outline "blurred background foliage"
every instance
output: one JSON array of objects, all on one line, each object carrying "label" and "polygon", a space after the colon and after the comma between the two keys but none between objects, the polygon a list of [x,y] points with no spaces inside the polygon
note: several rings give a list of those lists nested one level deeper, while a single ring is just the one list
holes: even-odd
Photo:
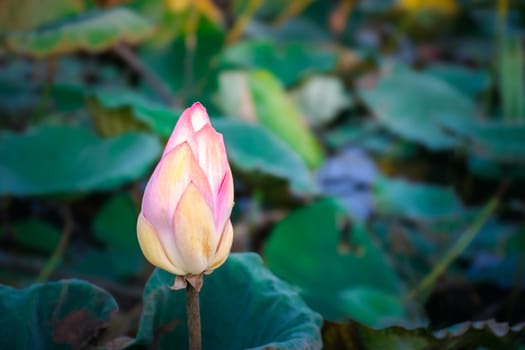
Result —
[{"label": "blurred background foliage", "polygon": [[[430,349],[525,349],[525,64],[524,60],[525,4],[518,0],[316,0],[2,0],[0,6],[0,266],[2,329],[12,328],[9,315],[61,314],[67,322],[44,322],[32,341],[44,346],[63,344],[63,349],[93,346],[109,349],[179,346],[184,334],[161,308],[181,309],[177,299],[159,299],[161,282],[169,278],[157,270],[141,291],[152,270],[142,256],[136,241],[135,225],[144,186],[181,111],[195,101],[202,101],[224,138],[235,179],[234,252],[260,252],[263,262],[253,255],[234,257],[210,282],[203,303],[210,306],[208,329],[244,321],[228,339],[258,328],[257,338],[278,348],[319,347],[320,343],[307,342],[321,323],[307,307],[323,316],[322,340],[326,349]],[[221,315],[229,313],[214,305],[213,299],[250,303],[244,314]],[[220,348],[242,348],[251,341],[240,335],[236,342],[210,342]],[[242,276],[253,276],[253,284],[241,284]],[[240,292],[254,287],[254,300]],[[262,263],[287,285],[268,274]],[[67,278],[84,279],[37,284]],[[237,288],[226,289],[220,278]],[[284,298],[282,302],[271,304],[276,295]],[[22,349],[25,343],[6,343]],[[79,296],[87,303],[77,306]]]}]

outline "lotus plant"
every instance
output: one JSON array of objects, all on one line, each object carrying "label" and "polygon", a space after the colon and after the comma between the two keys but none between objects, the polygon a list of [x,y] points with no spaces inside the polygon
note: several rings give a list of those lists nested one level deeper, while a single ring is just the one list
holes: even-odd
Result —
[{"label": "lotus plant", "polygon": [[[187,288],[189,319],[191,321],[190,296],[196,295],[196,304],[198,313],[198,295],[203,283],[203,274],[208,274],[223,264],[229,255],[233,238],[233,230],[230,218],[233,205],[233,181],[222,136],[212,126],[205,108],[198,102],[183,112],[170,137],[160,160],[146,186],[137,225],[138,241],[145,257],[152,264],[176,275],[172,289]],[[190,325],[190,345],[192,329],[197,325]]]}]

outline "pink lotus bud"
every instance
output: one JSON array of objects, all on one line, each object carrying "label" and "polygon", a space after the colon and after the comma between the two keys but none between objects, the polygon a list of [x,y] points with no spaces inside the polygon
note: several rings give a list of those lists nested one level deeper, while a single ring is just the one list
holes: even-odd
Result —
[{"label": "pink lotus bud", "polygon": [[187,281],[199,290],[202,284],[202,273],[210,273],[224,263],[230,251],[233,238],[233,231],[230,216],[233,205],[233,181],[222,136],[212,127],[205,108],[198,102],[183,112],[172,133],[161,158],[146,186],[137,225],[138,241],[145,257],[152,264],[178,276],[172,288],[176,289],[185,288]]}]

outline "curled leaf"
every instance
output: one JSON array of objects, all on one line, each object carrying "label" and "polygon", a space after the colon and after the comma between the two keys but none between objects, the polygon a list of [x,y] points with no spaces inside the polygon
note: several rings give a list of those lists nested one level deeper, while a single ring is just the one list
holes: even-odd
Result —
[{"label": "curled leaf", "polygon": [[15,32],[7,36],[6,43],[8,50],[21,54],[27,54],[38,58],[54,55],[67,54],[82,50],[90,52],[101,52],[121,42],[132,44],[136,44],[147,38],[153,31],[153,25],[146,19],[128,9],[122,8],[117,8],[107,11],[96,11],[48,24],[33,30]]}]

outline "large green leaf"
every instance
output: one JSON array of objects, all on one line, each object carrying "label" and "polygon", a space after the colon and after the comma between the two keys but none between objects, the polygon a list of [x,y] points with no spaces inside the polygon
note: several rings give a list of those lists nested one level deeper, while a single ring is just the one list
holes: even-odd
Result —
[{"label": "large green leaf", "polygon": [[95,341],[100,332],[107,324],[112,314],[117,311],[117,304],[111,295],[105,291],[89,283],[78,280],[65,280],[57,282],[51,282],[43,284],[36,284],[28,288],[20,290],[6,286],[0,284],[0,349],[44,349],[71,350],[84,348]]},{"label": "large green leaf", "polygon": [[88,106],[95,123],[98,132],[104,135],[117,135],[128,130],[141,130],[147,127],[162,137],[169,137],[178,118],[182,111],[172,109],[151,101],[139,94],[129,90],[120,90],[114,91],[108,90],[96,91],[93,97],[89,101]]},{"label": "large green leaf", "polygon": [[429,220],[450,217],[455,217],[463,208],[459,199],[452,189],[429,184],[415,183],[400,179],[391,179],[384,177],[377,177],[373,189],[373,203],[375,211],[380,215],[398,217],[402,217],[414,220]]},{"label": "large green leaf", "polygon": [[153,25],[146,19],[126,8],[116,8],[108,11],[92,12],[43,26],[35,30],[15,32],[7,36],[6,43],[9,50],[18,53],[31,55],[37,57],[71,53],[81,50],[92,52],[99,52],[107,49],[120,42],[135,44],[141,42],[153,32]]},{"label": "large green leaf", "polygon": [[498,163],[476,155],[472,155],[468,160],[468,168],[470,172],[474,174],[483,178],[492,179],[500,179],[504,177],[511,179],[516,179],[521,180],[525,179],[525,166],[523,165],[516,167],[511,168],[503,164]]},{"label": "large green leaf", "polygon": [[259,126],[235,120],[226,120],[214,120],[213,124],[219,132],[223,134],[230,162],[241,172],[251,174],[261,174],[285,180],[289,183],[293,192],[300,194],[313,194],[317,193],[317,187],[310,172],[302,160],[288,145]]},{"label": "large green leaf", "polygon": [[331,199],[324,199],[294,212],[280,222],[272,232],[265,246],[264,256],[270,269],[279,276],[298,287],[310,306],[323,314],[326,319],[339,320],[349,317],[374,327],[379,327],[402,319],[406,316],[400,295],[402,287],[399,278],[388,263],[384,253],[374,244],[369,234],[362,225],[348,222],[345,226],[346,210]]},{"label": "large green leaf", "polygon": [[219,94],[218,99],[219,103],[228,116],[236,117],[260,124],[282,139],[299,154],[310,168],[318,167],[324,158],[320,145],[303,120],[298,108],[286,94],[278,80],[269,72],[262,70],[248,72],[234,71],[221,73],[219,83]]},{"label": "large green leaf", "polygon": [[[209,276],[205,276],[204,285],[200,294],[200,305],[202,321],[203,349],[321,349],[320,333],[321,317],[306,306],[297,293],[263,267],[261,259],[254,253],[239,253],[230,255],[225,264]],[[188,348],[186,316],[185,291],[173,291],[168,287],[173,284],[174,276],[157,268],[146,284],[144,292],[144,308],[135,345],[149,346],[153,344],[160,349]]]},{"label": "large green leaf", "polygon": [[0,33],[7,31],[19,30],[24,29],[29,29],[38,26],[47,22],[56,20],[68,15],[77,14],[83,10],[84,6],[84,0],[46,0],[44,7],[41,0],[4,0],[0,2]]},{"label": "large green leaf", "polygon": [[308,73],[334,70],[338,59],[337,51],[318,44],[293,42],[279,43],[268,40],[244,40],[224,50],[221,56],[221,61],[224,65],[246,68],[259,68],[268,70],[287,86],[295,83],[303,76]]},{"label": "large green leaf", "polygon": [[46,222],[36,218],[33,218],[25,220],[17,221],[13,226],[13,235],[12,237],[17,244],[45,253],[50,253],[54,251],[60,239],[61,234],[60,230]]},{"label": "large green leaf", "polygon": [[480,124],[470,136],[472,143],[471,145],[474,151],[484,157],[497,162],[520,164],[525,164],[525,123],[507,123],[493,122],[495,123]]},{"label": "large green leaf", "polygon": [[440,79],[446,82],[468,96],[474,97],[482,92],[486,91],[490,85],[490,77],[487,71],[476,70],[457,65],[436,63],[425,68],[425,73]]},{"label": "large green leaf", "polygon": [[102,140],[87,130],[75,127],[45,125],[34,128],[23,134],[4,132],[0,134],[0,194],[9,194],[22,196],[33,195],[47,195],[110,189],[143,176],[160,154],[161,148],[157,139],[143,133],[128,133],[112,139]]},{"label": "large green leaf", "polygon": [[399,297],[374,288],[364,287],[358,287],[356,288],[351,288],[340,293],[339,297],[341,303],[340,308],[344,312],[360,322],[368,325],[372,325],[378,327],[391,321],[387,319],[401,320],[405,314],[404,306]]},{"label": "large green leaf", "polygon": [[473,118],[461,118],[454,114],[441,115],[440,123],[451,132],[464,139],[469,150],[476,155],[494,162],[512,164],[525,164],[525,134],[525,122],[517,121],[486,121]]},{"label": "large green leaf", "polygon": [[416,329],[407,329],[395,326],[382,329],[373,329],[357,322],[353,321],[349,321],[345,323],[336,323],[328,322],[323,330],[323,341],[326,349],[385,349],[408,350],[424,350],[433,349],[437,342],[426,330],[418,328]]},{"label": "large green leaf", "polygon": [[443,129],[439,122],[440,116],[450,112],[456,115],[470,117],[476,114],[475,106],[471,100],[447,83],[437,78],[420,73],[413,72],[407,69],[396,70],[381,78],[377,84],[372,89],[361,89],[360,94],[365,103],[375,116],[390,130],[409,140],[420,143],[434,150],[450,148],[457,144],[457,140]]},{"label": "large green leaf", "polygon": [[440,349],[519,349],[523,332],[525,328],[524,322],[513,326],[503,322],[498,322],[492,320],[459,323],[435,332],[428,328],[404,328],[398,326],[377,330],[352,321],[344,323],[327,323],[323,330],[323,341],[326,349],[404,349],[417,350]]}]

